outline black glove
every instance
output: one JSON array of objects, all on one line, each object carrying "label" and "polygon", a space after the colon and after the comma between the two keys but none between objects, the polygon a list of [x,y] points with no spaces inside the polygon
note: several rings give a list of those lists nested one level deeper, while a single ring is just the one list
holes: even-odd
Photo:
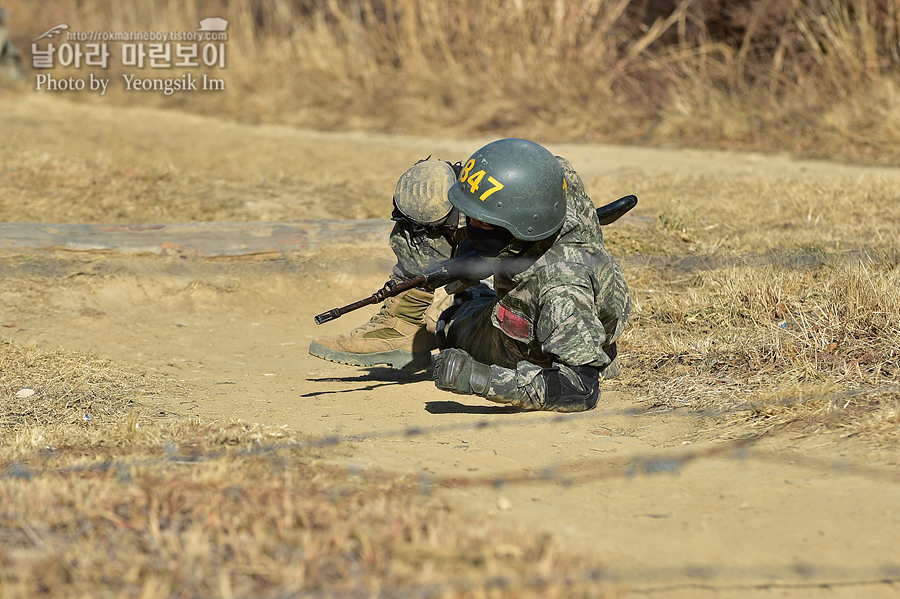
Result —
[{"label": "black glove", "polygon": [[455,348],[441,350],[435,357],[433,376],[437,388],[443,390],[466,395],[473,394],[485,397],[490,387],[491,371],[490,366],[476,361],[465,351]]}]

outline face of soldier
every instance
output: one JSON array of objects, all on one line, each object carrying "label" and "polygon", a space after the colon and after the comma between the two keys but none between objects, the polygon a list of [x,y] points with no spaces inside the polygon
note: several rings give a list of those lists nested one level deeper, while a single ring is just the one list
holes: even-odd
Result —
[{"label": "face of soldier", "polygon": [[507,247],[511,242],[513,237],[510,231],[504,228],[488,224],[473,218],[467,218],[467,235],[472,242],[480,256],[490,258],[497,257],[503,249]]}]

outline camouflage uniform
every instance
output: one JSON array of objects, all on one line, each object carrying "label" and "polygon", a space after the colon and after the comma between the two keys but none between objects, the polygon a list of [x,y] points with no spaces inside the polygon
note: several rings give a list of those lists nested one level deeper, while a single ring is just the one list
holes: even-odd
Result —
[{"label": "camouflage uniform", "polygon": [[9,39],[9,35],[5,25],[7,14],[5,8],[0,8],[0,83],[15,81],[27,78],[27,70],[20,55]]},{"label": "camouflage uniform", "polygon": [[[567,161],[528,141],[511,139],[487,145],[474,155],[492,168],[492,175],[475,169],[475,156],[464,166],[422,161],[402,175],[396,189],[390,245],[398,259],[392,276],[396,281],[411,279],[432,266],[465,252],[470,243],[492,266],[494,277],[450,298],[452,305],[426,289],[413,289],[386,301],[381,311],[362,326],[341,335],[317,337],[310,345],[309,354],[334,362],[360,366],[386,364],[394,368],[425,369],[434,361],[432,375],[438,388],[456,393],[479,395],[493,401],[532,410],[585,411],[597,405],[600,381],[618,374],[615,343],[627,323],[631,305],[628,289],[619,266],[604,248],[599,219],[580,178]],[[464,194],[479,191],[470,202]],[[434,347],[442,351],[432,358]],[[468,211],[468,222],[460,213]]]},{"label": "camouflage uniform", "polygon": [[388,240],[398,260],[392,272],[398,280],[412,279],[429,267],[450,259],[456,247],[465,236],[464,219],[454,214],[451,222],[444,222],[437,226],[419,225],[406,218],[395,208],[392,219],[396,222]]},{"label": "camouflage uniform", "polygon": [[[512,275],[505,274],[502,268],[495,268],[492,292],[485,284],[466,291],[439,317],[438,346],[462,349],[476,361],[490,365],[490,385],[481,395],[496,402],[538,410],[581,411],[593,408],[598,401],[600,377],[611,378],[619,373],[615,342],[624,330],[631,308],[630,294],[621,269],[604,247],[602,233],[593,204],[587,196],[581,179],[565,159],[557,157],[564,170],[567,184],[565,221],[558,234],[530,248],[513,263]],[[398,242],[392,235],[392,244],[399,257],[412,248]]]}]

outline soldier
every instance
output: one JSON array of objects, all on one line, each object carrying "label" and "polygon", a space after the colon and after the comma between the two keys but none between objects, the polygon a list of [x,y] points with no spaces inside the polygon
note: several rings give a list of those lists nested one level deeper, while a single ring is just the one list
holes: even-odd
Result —
[{"label": "soldier", "polygon": [[[344,335],[317,338],[310,347],[310,354],[341,363],[367,366],[387,363],[398,368],[398,356],[406,356],[406,366],[421,367],[435,345],[441,350],[434,358],[433,377],[437,388],[455,393],[477,395],[493,401],[532,410],[585,411],[597,405],[600,381],[619,374],[616,343],[629,318],[631,300],[622,270],[604,247],[599,220],[580,178],[568,162],[535,143],[520,139],[506,139],[487,144],[457,170],[428,165],[428,172],[441,170],[440,184],[427,184],[422,162],[403,175],[397,187],[391,245],[399,259],[394,275],[407,278],[446,258],[461,245],[473,245],[480,256],[492,263],[493,279],[453,295],[452,304],[435,317],[431,336],[428,314],[433,298],[427,291],[416,289],[389,300],[369,323]],[[429,194],[441,195],[447,190],[447,204],[442,204]]]},{"label": "soldier", "polygon": [[8,82],[25,79],[27,76],[27,70],[19,54],[9,39],[9,34],[4,24],[7,17],[7,12],[5,8],[0,7],[0,83]]},{"label": "soldier", "polygon": [[[404,173],[397,182],[394,195],[392,219],[395,223],[389,238],[390,245],[397,258],[391,278],[398,282],[413,278],[427,268],[449,259],[466,234],[465,220],[448,200],[448,193],[456,181],[461,165],[426,159],[419,162]],[[393,368],[419,370],[431,367],[431,351],[436,349],[435,327],[439,305],[433,305],[435,293],[425,289],[412,289],[399,295],[387,299],[379,312],[364,325],[341,335],[317,337],[310,345],[309,352],[314,356],[340,363],[358,366],[371,366],[386,364]]]}]

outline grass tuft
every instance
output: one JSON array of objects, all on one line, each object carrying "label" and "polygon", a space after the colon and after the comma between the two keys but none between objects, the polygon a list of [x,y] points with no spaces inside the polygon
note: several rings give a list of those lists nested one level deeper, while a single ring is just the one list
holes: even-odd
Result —
[{"label": "grass tuft", "polygon": [[849,266],[838,263],[814,268],[743,267],[703,272],[683,282],[678,289],[655,291],[639,276],[631,282],[639,306],[622,344],[627,349],[623,382],[636,388],[647,401],[655,405],[717,411],[752,406],[751,412],[769,422],[777,414],[783,424],[815,412],[857,434],[868,432],[874,439],[887,432],[884,422],[896,422],[900,400],[900,300],[900,270],[891,255],[857,262]]},{"label": "grass tuft", "polygon": [[[900,157],[900,74],[900,13],[894,0],[823,0],[752,2],[710,0],[647,2],[611,0],[571,3],[542,0],[505,0],[496,5],[476,0],[439,5],[425,0],[268,0],[168,2],[157,0],[123,8],[113,0],[52,0],[41,3],[6,0],[13,39],[30,63],[30,42],[56,23],[68,23],[73,31],[194,31],[203,16],[215,15],[229,20],[228,63],[221,75],[226,81],[226,93],[164,94],[127,93],[122,85],[113,86],[104,101],[147,104],[227,116],[250,122],[278,122],[325,129],[363,129],[406,133],[515,135],[550,140],[583,140],[748,148],[895,165]],[[119,83],[124,69],[114,66],[102,73]],[[183,74],[174,68],[166,76]]]}]

